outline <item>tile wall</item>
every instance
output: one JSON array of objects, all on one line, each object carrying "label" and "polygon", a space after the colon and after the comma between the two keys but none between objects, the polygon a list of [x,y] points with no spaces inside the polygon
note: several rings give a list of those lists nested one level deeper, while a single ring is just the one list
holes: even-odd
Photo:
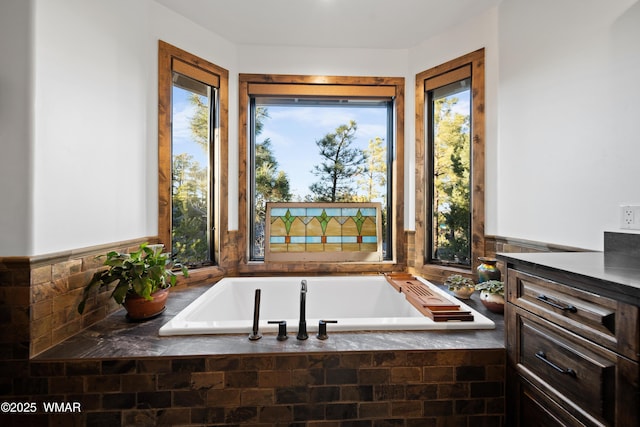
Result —
[{"label": "tile wall", "polygon": [[123,251],[135,248],[146,240],[124,242],[113,246],[102,246],[76,252],[72,252],[41,257],[10,257],[0,258],[0,343],[3,349],[2,358],[17,358],[34,356],[102,319],[119,307],[109,297],[109,293],[105,290],[96,294],[95,298],[89,301],[84,314],[80,315],[76,310],[84,287],[90,280],[93,274],[102,267],[102,261],[95,257],[110,250]]},{"label": "tile wall", "polygon": [[[183,425],[320,426],[503,426],[505,363],[505,350],[432,350],[413,351],[240,355],[182,358],[160,358],[47,361],[23,361],[6,364],[1,368],[3,376],[12,380],[3,386],[13,402],[34,402],[39,410],[37,414],[0,414],[2,426],[47,425],[78,426],[82,425],[129,426]],[[80,407],[81,411],[51,414],[43,413],[44,402],[68,402],[68,408]]]}]

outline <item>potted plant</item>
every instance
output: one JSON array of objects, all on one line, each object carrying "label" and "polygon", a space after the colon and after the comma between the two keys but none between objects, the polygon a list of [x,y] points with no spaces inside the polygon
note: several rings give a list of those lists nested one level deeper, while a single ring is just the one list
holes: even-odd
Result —
[{"label": "potted plant", "polygon": [[116,303],[124,305],[131,320],[141,320],[154,317],[164,311],[169,288],[176,285],[177,277],[172,270],[173,266],[180,267],[184,275],[188,277],[187,268],[174,263],[169,253],[162,252],[165,245],[142,243],[136,251],[128,253],[123,253],[112,251],[98,257],[106,257],[104,264],[109,268],[95,273],[90,283],[85,286],[82,300],[78,306],[79,313],[83,313],[90,291],[96,286],[100,288],[105,287],[115,282],[116,284],[111,294]]},{"label": "potted plant", "polygon": [[453,292],[455,296],[461,299],[469,299],[475,290],[475,285],[472,279],[463,276],[458,274],[456,274],[448,277],[445,282],[449,290]]},{"label": "potted plant", "polygon": [[505,301],[504,298],[504,283],[499,280],[490,280],[483,282],[476,285],[476,289],[481,291],[480,295],[480,299],[487,309],[496,313],[503,313]]}]

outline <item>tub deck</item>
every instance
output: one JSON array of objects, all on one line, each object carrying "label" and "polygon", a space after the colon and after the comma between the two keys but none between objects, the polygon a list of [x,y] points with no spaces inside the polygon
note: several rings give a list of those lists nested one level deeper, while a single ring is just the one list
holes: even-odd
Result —
[{"label": "tub deck", "polygon": [[488,312],[480,302],[478,293],[465,303],[495,322],[495,329],[483,330],[337,332],[332,332],[329,324],[329,339],[321,341],[311,334],[307,341],[296,340],[297,325],[289,326],[289,340],[277,342],[275,333],[263,333],[263,338],[257,341],[249,341],[246,334],[206,336],[182,336],[160,337],[157,330],[195,299],[207,290],[209,286],[172,288],[165,313],[154,319],[139,323],[126,321],[123,309],[113,313],[102,321],[37,356],[34,360],[57,360],[152,357],[164,356],[171,357],[235,354],[255,354],[278,353],[411,350],[457,350],[504,349],[504,316]]}]

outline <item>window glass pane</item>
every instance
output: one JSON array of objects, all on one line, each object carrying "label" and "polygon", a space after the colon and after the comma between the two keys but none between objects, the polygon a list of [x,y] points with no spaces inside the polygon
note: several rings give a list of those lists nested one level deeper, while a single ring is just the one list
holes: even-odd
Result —
[{"label": "window glass pane", "polygon": [[390,101],[370,100],[327,100],[268,98],[254,98],[252,108],[253,127],[252,144],[252,196],[251,259],[259,260],[264,258],[265,213],[266,202],[381,202],[383,214],[383,250],[387,260],[391,255],[388,247],[390,232],[386,219],[390,217],[388,202],[391,198],[390,165],[391,114],[392,106]]},{"label": "window glass pane", "polygon": [[173,73],[172,108],[172,254],[184,264],[194,266],[211,263],[211,226],[212,222],[211,201],[211,148],[212,87],[179,74]]},{"label": "window glass pane", "polygon": [[430,209],[431,215],[431,261],[458,264],[467,266],[471,264],[471,249],[470,244],[471,226],[470,169],[471,157],[470,133],[471,103],[470,79],[465,79],[428,92],[430,103],[430,129],[432,174],[431,203]]}]

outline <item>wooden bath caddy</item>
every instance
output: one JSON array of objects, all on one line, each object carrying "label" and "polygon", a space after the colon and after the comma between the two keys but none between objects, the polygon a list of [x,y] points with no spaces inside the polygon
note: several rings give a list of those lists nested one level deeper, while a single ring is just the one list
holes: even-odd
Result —
[{"label": "wooden bath caddy", "polygon": [[470,311],[462,310],[459,305],[452,302],[442,295],[435,293],[426,285],[408,273],[386,273],[385,276],[388,282],[398,291],[404,293],[408,301],[418,310],[424,315],[429,317],[434,321],[438,322],[454,320],[457,321],[473,321],[474,318]]}]

